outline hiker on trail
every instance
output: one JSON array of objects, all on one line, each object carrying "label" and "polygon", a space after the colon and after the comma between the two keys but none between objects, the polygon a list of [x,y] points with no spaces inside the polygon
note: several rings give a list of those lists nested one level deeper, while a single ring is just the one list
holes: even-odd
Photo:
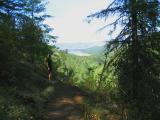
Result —
[{"label": "hiker on trail", "polygon": [[48,54],[47,58],[46,59],[47,66],[48,70],[48,79],[51,80],[52,74],[52,63],[51,54]]}]

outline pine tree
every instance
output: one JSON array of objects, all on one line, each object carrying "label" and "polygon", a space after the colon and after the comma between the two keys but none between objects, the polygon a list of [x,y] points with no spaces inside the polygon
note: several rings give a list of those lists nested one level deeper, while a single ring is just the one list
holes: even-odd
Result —
[{"label": "pine tree", "polygon": [[[160,38],[158,28],[160,20],[160,13],[159,15],[160,4],[158,0],[114,0],[108,7],[108,8],[87,17],[90,18],[106,18],[110,15],[115,15],[119,16],[116,21],[111,24],[115,29],[117,25],[121,25],[123,28],[119,35],[115,39],[110,41],[107,48],[108,54],[114,53],[106,66],[111,65],[115,65],[115,73],[118,77],[119,87],[121,97],[123,100],[126,107],[129,103],[132,107],[130,110],[134,117],[129,119],[137,120],[138,119],[144,120],[145,119],[151,119],[158,120],[159,108],[155,105],[160,104],[160,102],[158,102],[160,94],[160,89],[156,86],[158,86],[159,77],[160,69],[160,62],[159,57],[160,49],[160,44],[158,39]],[[134,107],[138,110],[133,111]]]},{"label": "pine tree", "polygon": [[[46,3],[44,2],[46,1],[38,0],[1,0],[0,3],[0,55],[2,59],[0,59],[0,76],[1,78],[10,79],[14,76],[17,63],[22,61],[25,62],[29,62],[35,65],[37,61],[38,63],[42,62],[44,57],[51,50],[47,44],[49,42],[47,37],[49,36],[48,33],[52,30],[46,25],[42,23],[45,19],[45,18],[50,16],[44,13]],[[49,40],[56,38],[51,36]]]}]

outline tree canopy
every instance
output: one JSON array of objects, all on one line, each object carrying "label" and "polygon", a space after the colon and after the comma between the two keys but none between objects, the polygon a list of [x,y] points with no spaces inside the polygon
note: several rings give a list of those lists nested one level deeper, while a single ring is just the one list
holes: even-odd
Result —
[{"label": "tree canopy", "polygon": [[[160,4],[158,0],[114,0],[107,8],[99,12],[92,14],[88,16],[89,20],[95,18],[105,18],[105,19],[111,15],[118,15],[117,19],[111,24],[115,30],[117,25],[121,25],[123,28],[119,35],[115,39],[111,40],[107,47],[107,56],[109,55],[113,56],[108,61],[106,68],[107,70],[109,66],[115,66],[115,73],[118,77],[118,82],[119,90],[121,97],[124,102],[126,107],[128,104],[135,108],[138,109],[137,112],[131,110],[130,114],[135,115],[128,119],[152,119],[157,120],[159,113],[154,111],[160,111],[156,104],[159,104],[160,89],[159,85],[160,67],[160,60],[159,56],[160,50],[160,45],[159,41],[160,37],[159,25],[160,21]],[[151,113],[148,115],[144,114],[146,113]]]}]

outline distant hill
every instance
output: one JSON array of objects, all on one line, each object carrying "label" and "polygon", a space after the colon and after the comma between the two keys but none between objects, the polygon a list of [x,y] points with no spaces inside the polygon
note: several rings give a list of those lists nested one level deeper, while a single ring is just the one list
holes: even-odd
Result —
[{"label": "distant hill", "polygon": [[102,46],[106,43],[105,42],[99,41],[98,42],[86,43],[88,42],[84,43],[86,42],[76,43],[56,43],[56,46],[63,50],[67,49],[68,50],[73,50],[71,51],[76,50],[88,49],[91,48],[95,46]]},{"label": "distant hill", "polygon": [[68,51],[69,53],[77,56],[91,56],[98,57],[103,55],[105,47],[104,49],[104,46],[95,46],[93,47],[92,47],[84,49],[73,49]]},{"label": "distant hill", "polygon": [[73,49],[69,50],[69,53],[72,54],[79,56],[101,56],[104,52],[104,48],[105,50],[104,46],[94,46],[89,48],[83,49]]},{"label": "distant hill", "polygon": [[98,41],[100,42],[86,43],[58,43],[55,45],[61,49],[61,50],[65,50],[67,49],[69,53],[77,56],[93,56],[97,57],[102,56],[103,53],[105,48],[104,49],[105,42],[104,42]]},{"label": "distant hill", "polygon": [[93,55],[102,55],[105,49],[104,46],[95,46],[85,49],[79,50],[82,52],[87,53]]},{"label": "distant hill", "polygon": [[70,50],[68,53],[78,56],[90,56],[92,55],[87,53],[80,51],[82,50]]}]

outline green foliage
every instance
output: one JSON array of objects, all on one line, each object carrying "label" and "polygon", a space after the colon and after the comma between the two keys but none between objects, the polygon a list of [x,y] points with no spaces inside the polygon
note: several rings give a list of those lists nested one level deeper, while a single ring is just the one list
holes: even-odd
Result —
[{"label": "green foliage", "polygon": [[51,41],[56,37],[52,37],[47,34],[52,30],[46,25],[42,22],[46,19],[44,18],[49,17],[49,16],[44,13],[45,7],[46,2],[39,0],[27,0],[23,1],[19,0],[15,1],[14,0],[10,0],[8,1],[1,1],[0,8],[0,55],[2,59],[0,61],[0,77],[6,82],[13,77],[15,77],[14,73],[16,68],[16,64],[20,61],[23,61],[31,63],[35,66],[37,66],[35,64],[42,62],[44,58],[51,50],[49,46],[47,45],[49,37]]},{"label": "green foliage", "polygon": [[[47,34],[52,30],[42,22],[49,16],[44,13],[46,3],[41,0],[2,0],[0,3],[0,65],[0,80],[1,84],[0,89],[0,115],[2,120],[33,120],[42,119],[43,105],[54,90],[53,86],[46,82],[47,74],[47,69],[44,65],[44,59],[47,55],[49,53],[53,52],[52,61],[53,59],[53,80],[59,80],[66,81],[82,88],[89,92],[93,96],[93,100],[89,100],[85,105],[86,110],[85,119],[105,119],[139,120],[158,120],[160,112],[160,81],[160,46],[159,41],[160,37],[159,26],[160,21],[159,17],[159,1],[157,0],[149,1],[151,0],[114,0],[108,8],[89,16],[89,18],[104,18],[116,14],[118,17],[116,21],[112,23],[113,29],[111,33],[115,30],[117,25],[119,24],[124,28],[116,38],[108,43],[105,56],[97,55],[102,48],[94,48],[95,51],[88,49],[87,52],[95,55],[88,57],[81,56],[80,57],[69,54],[65,51],[58,50],[55,46],[50,46],[46,44],[54,41],[55,37]],[[117,116],[117,118],[111,117],[112,115]]]},{"label": "green foliage", "polygon": [[[117,103],[123,112],[126,108],[126,115],[122,114],[122,119],[131,120],[142,120],[147,119],[158,120],[159,110],[159,102],[160,91],[158,87],[159,85],[159,77],[160,69],[159,71],[160,65],[159,56],[160,50],[159,52],[160,45],[158,41],[160,37],[158,27],[159,29],[159,14],[160,4],[158,0],[152,0],[154,1],[146,0],[141,1],[133,0],[128,1],[124,0],[115,0],[105,9],[89,16],[90,19],[94,17],[99,18],[106,18],[110,16],[115,14],[118,16],[117,20],[112,23],[113,29],[111,32],[115,31],[117,25],[121,25],[123,28],[119,35],[113,40],[111,40],[106,49],[107,49],[106,57],[107,61],[106,65],[106,73],[112,68],[113,76],[117,76],[117,82],[115,82],[118,89],[117,95],[118,99]],[[101,83],[105,83],[105,79],[102,79]]]},{"label": "green foliage", "polygon": [[97,61],[93,60],[95,59],[91,57],[87,57],[83,56],[81,57],[69,54],[67,54],[66,57],[65,66],[65,70],[69,73],[65,73],[69,76],[71,75],[70,79],[70,83],[77,85],[84,86],[87,84],[87,80],[89,80],[89,76],[91,81],[93,73],[94,72],[89,71],[88,69],[93,67],[94,70],[96,65],[97,65]]},{"label": "green foliage", "polygon": [[43,119],[42,111],[43,113],[44,104],[49,98],[54,91],[54,88],[47,81],[47,74],[47,70],[44,65],[44,60],[45,56],[52,51],[52,47],[46,44],[53,41],[52,40],[56,38],[47,34],[52,30],[46,25],[42,22],[49,16],[44,13],[46,3],[42,0],[1,0],[0,3],[0,57],[1,55],[0,64],[0,120],[38,120]]},{"label": "green foliage", "polygon": [[0,115],[2,120],[11,120],[9,119],[15,120],[19,120],[17,119],[24,120],[33,120],[42,119],[44,115],[40,114],[44,111],[45,106],[44,105],[48,100],[51,95],[54,91],[54,87],[50,84],[47,81],[43,76],[43,75],[40,70],[37,70],[35,73],[33,66],[29,64],[28,65],[25,63],[20,63],[22,64],[17,64],[17,71],[19,75],[16,75],[16,83],[14,79],[13,82],[11,86],[9,86],[6,84],[5,84],[2,86],[0,86],[0,106],[1,104],[0,111]]},{"label": "green foliage", "polygon": [[[3,90],[2,89],[6,89],[7,88],[2,88],[1,86],[1,102],[0,101],[1,106],[0,111],[0,115],[2,120],[17,119],[19,119],[26,120],[30,118],[29,116],[32,116],[32,109],[28,107],[21,104],[20,105],[20,101],[16,100],[15,102],[16,96],[11,95],[9,91],[7,92],[4,93],[6,94],[2,93],[3,92],[5,91]],[[9,90],[11,90],[10,88]]]}]

